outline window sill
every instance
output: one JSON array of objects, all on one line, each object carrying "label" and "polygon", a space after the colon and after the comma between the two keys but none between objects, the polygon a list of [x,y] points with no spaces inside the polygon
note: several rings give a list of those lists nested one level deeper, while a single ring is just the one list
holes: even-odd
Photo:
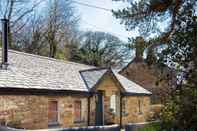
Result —
[{"label": "window sill", "polygon": [[58,122],[52,122],[48,124],[48,127],[60,127],[60,123]]},{"label": "window sill", "polygon": [[130,114],[128,113],[123,113],[122,116],[124,117],[126,117]]},{"label": "window sill", "polygon": [[80,120],[78,121],[74,121],[75,124],[80,124],[86,122],[84,120]]}]

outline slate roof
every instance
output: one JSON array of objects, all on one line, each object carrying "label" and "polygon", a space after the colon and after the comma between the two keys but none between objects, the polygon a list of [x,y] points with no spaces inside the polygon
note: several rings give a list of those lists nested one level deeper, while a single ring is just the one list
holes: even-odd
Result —
[{"label": "slate roof", "polygon": [[[90,90],[102,77],[108,69],[104,68],[100,69],[95,68],[94,66],[90,66],[73,62],[54,59],[46,57],[25,53],[12,50],[9,50],[8,55],[8,61],[9,65],[7,70],[0,69],[0,88],[9,88],[32,89],[36,89],[59,90],[63,90],[76,91],[89,92]],[[127,91],[131,93],[150,94],[149,92],[138,85],[130,81],[124,77],[114,71],[112,71],[121,84]],[[1,49],[0,51],[0,62],[1,60]]]},{"label": "slate roof", "polygon": [[114,74],[119,81],[122,86],[123,86],[127,93],[136,94],[148,94],[150,95],[153,94],[139,85],[130,80],[125,77],[114,71],[113,72]]},{"label": "slate roof", "polygon": [[82,77],[86,85],[89,89],[93,88],[102,77],[107,71],[109,69],[88,69],[90,70],[86,70],[80,71]]},{"label": "slate roof", "polygon": [[152,93],[147,90],[143,88],[139,85],[129,80],[125,77],[121,75],[117,72],[114,70],[107,68],[102,68],[100,69],[93,69],[82,71],[81,70],[81,74],[85,82],[89,88],[91,88],[95,86],[99,80],[103,77],[106,72],[110,70],[114,75],[124,89],[125,89],[126,93],[135,94],[150,94]]},{"label": "slate roof", "polygon": [[[8,64],[9,62],[8,70],[0,70],[0,87],[2,88],[6,87],[7,88],[11,87],[18,88],[25,88],[42,89],[63,90],[71,90],[84,91],[88,91],[88,90],[80,76],[79,71],[87,69],[94,68],[94,67],[67,61],[53,59],[51,58],[35,55],[30,54],[16,51],[10,50],[8,54]],[[0,51],[0,55],[1,57],[1,53]]]}]

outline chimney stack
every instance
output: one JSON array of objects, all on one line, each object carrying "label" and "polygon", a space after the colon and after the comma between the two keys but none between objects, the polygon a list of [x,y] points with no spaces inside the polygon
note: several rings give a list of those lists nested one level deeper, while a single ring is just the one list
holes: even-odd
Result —
[{"label": "chimney stack", "polygon": [[8,20],[6,19],[1,19],[2,25],[2,60],[1,67],[6,69],[8,65]]},{"label": "chimney stack", "polygon": [[143,37],[137,37],[135,43],[135,50],[136,48],[135,55],[135,60],[138,61],[143,61],[143,55],[145,48],[145,39],[144,41]]}]

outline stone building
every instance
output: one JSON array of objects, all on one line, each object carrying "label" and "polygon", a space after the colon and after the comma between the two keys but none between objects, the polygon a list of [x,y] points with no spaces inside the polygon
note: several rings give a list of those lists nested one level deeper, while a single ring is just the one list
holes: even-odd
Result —
[{"label": "stone building", "polygon": [[135,50],[135,55],[134,59],[125,66],[119,73],[127,78],[132,81],[138,84],[151,92],[152,92],[151,99],[152,103],[157,103],[155,104],[162,103],[163,103],[167,97],[168,97],[171,90],[176,82],[176,74],[173,70],[166,66],[164,66],[162,67],[157,64],[152,61],[150,65],[147,59],[148,58],[144,59],[143,54],[144,53],[147,46],[146,42],[144,41],[142,37],[137,37],[136,41]]},{"label": "stone building", "polygon": [[[52,126],[66,127],[94,125],[115,124],[124,124],[134,122],[143,122],[147,120],[149,111],[151,93],[137,84],[129,80],[113,70],[109,68],[96,68],[92,66],[85,65],[67,61],[53,59],[51,58],[25,53],[11,50],[7,51],[8,55],[2,54],[7,50],[3,49],[0,52],[0,59],[2,62],[0,70],[0,123],[16,127],[32,129],[48,128]],[[5,62],[6,55],[8,61]]]}]

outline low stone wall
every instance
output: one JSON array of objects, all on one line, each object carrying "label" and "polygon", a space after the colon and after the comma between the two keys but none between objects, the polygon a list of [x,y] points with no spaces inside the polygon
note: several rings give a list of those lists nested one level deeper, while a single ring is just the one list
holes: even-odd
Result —
[{"label": "low stone wall", "polygon": [[120,126],[118,125],[112,125],[110,126],[93,126],[81,128],[66,128],[59,131],[120,131]]}]

